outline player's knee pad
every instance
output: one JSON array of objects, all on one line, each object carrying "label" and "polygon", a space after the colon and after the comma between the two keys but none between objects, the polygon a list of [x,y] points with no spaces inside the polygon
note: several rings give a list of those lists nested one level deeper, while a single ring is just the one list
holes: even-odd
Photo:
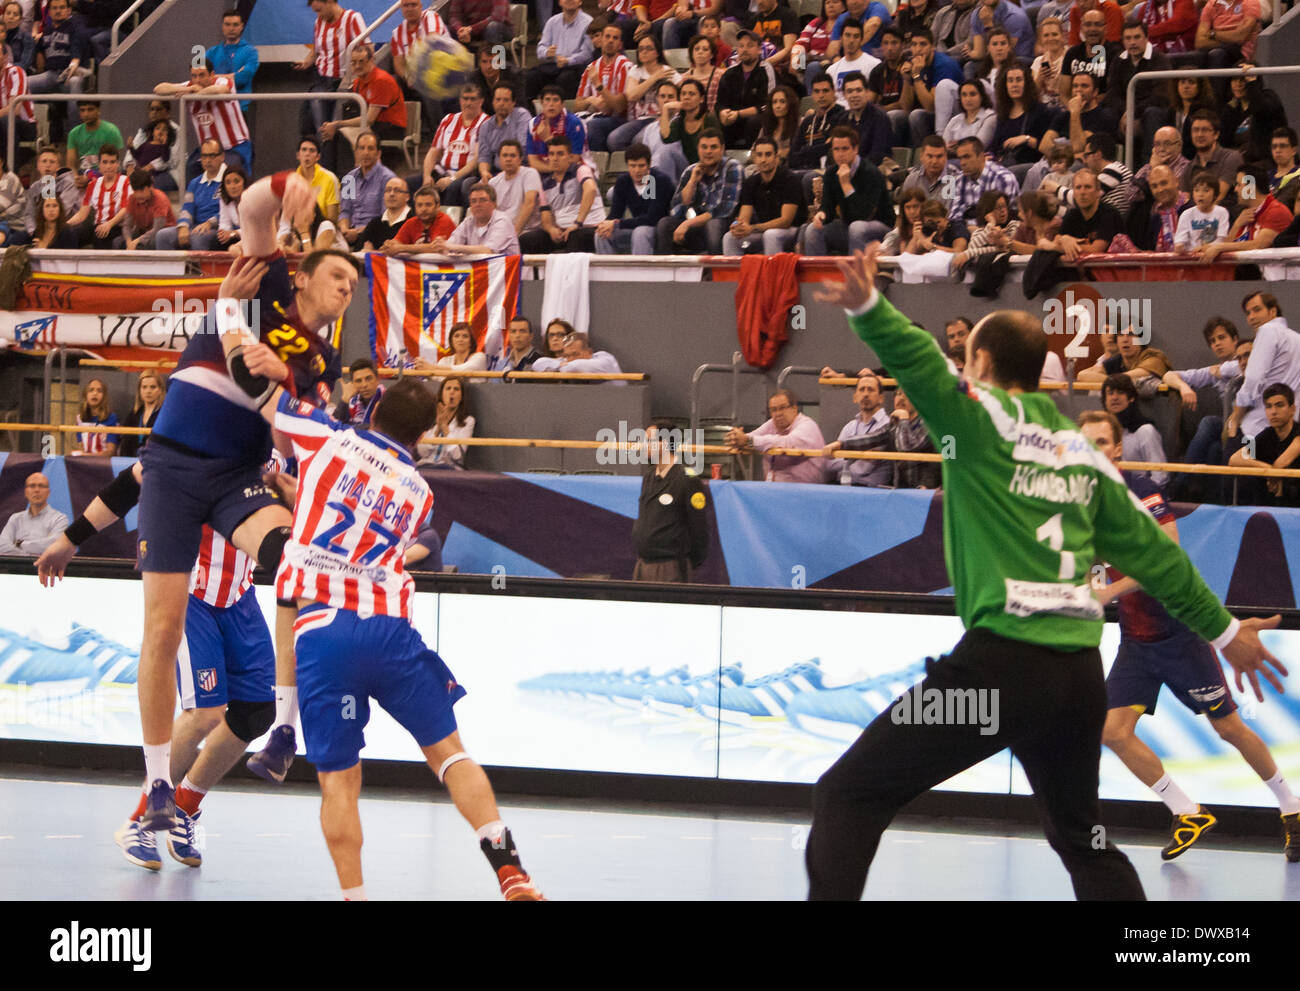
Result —
[{"label": "player's knee pad", "polygon": [[264,538],[258,550],[257,559],[259,567],[273,576],[278,570],[283,553],[284,547],[291,535],[291,528],[287,526],[282,526],[271,529]]},{"label": "player's knee pad", "polygon": [[274,701],[250,702],[238,700],[231,700],[226,707],[225,719],[228,727],[235,736],[247,743],[259,737],[269,729],[275,720],[275,705]]},{"label": "player's knee pad", "polygon": [[140,495],[141,487],[134,474],[134,466],[130,466],[118,474],[98,495],[108,509],[119,519],[126,516],[129,511],[137,505]]},{"label": "player's knee pad", "polygon": [[436,773],[440,783],[445,783],[445,775],[451,766],[461,761],[473,760],[466,752],[458,752],[445,759]]}]

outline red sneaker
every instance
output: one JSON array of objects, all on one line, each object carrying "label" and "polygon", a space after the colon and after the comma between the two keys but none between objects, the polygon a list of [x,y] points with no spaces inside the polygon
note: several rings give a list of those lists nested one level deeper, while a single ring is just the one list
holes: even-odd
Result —
[{"label": "red sneaker", "polygon": [[542,901],[547,900],[532,882],[530,876],[513,866],[508,865],[499,868],[498,875],[501,891],[507,901]]}]

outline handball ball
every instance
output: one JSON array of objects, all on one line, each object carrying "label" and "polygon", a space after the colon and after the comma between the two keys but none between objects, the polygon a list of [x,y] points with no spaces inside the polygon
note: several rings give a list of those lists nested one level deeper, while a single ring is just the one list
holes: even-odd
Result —
[{"label": "handball ball", "polygon": [[452,38],[439,35],[424,37],[413,44],[407,59],[412,86],[426,97],[437,100],[457,97],[461,86],[469,80],[475,68],[475,61],[471,52]]}]

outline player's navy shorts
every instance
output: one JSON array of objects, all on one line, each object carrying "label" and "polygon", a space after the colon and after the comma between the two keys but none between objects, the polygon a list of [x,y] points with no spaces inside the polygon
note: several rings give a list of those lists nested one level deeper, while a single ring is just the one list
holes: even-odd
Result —
[{"label": "player's navy shorts", "polygon": [[314,604],[303,608],[294,624],[300,713],[308,760],[320,771],[343,771],[356,764],[365,742],[363,732],[369,718],[369,700],[373,699],[425,748],[447,737],[457,729],[452,706],[466,694],[437,653],[429,649],[409,622],[399,617],[377,616],[362,619],[355,612]]},{"label": "player's navy shorts", "polygon": [[183,709],[219,707],[231,701],[261,702],[274,701],[275,657],[271,634],[251,588],[233,607],[221,608],[211,605],[192,595],[188,601],[184,633],[177,659],[178,682]]},{"label": "player's navy shorts", "polygon": [[1161,640],[1148,642],[1122,638],[1116,658],[1107,678],[1108,709],[1141,705],[1147,714],[1154,713],[1161,685],[1167,685],[1176,698],[1194,713],[1203,713],[1212,719],[1223,718],[1237,709],[1214,649],[1204,640],[1188,629]]},{"label": "player's navy shorts", "polygon": [[204,522],[229,541],[239,524],[263,506],[283,504],[278,494],[262,482],[263,460],[208,458],[170,446],[163,439],[155,438],[141,450],[143,477],[139,507],[137,556],[142,572],[189,573],[197,559]]}]

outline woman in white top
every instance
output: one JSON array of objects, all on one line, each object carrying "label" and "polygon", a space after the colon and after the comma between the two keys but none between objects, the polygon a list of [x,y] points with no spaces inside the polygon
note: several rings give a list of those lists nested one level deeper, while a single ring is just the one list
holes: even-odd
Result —
[{"label": "woman in white top", "polygon": [[659,41],[648,33],[637,42],[636,55],[637,64],[628,71],[625,92],[628,103],[626,115],[628,121],[611,132],[607,139],[608,149],[612,152],[626,150],[659,114],[657,87],[662,81],[675,81],[676,71],[665,63]]},{"label": "woman in white top", "polygon": [[241,167],[228,165],[222,179],[222,183],[219,196],[220,202],[218,218],[218,242],[232,254],[238,255],[243,250],[239,247],[240,231],[239,204],[244,190],[248,184],[248,177]]},{"label": "woman in white top", "polygon": [[458,322],[451,327],[449,341],[452,353],[438,360],[436,366],[468,371],[487,370],[487,360],[485,355],[478,350],[470,326],[467,322]]},{"label": "woman in white top", "polygon": [[1064,23],[1057,17],[1046,17],[1039,21],[1037,27],[1037,37],[1040,54],[1036,56],[1030,67],[1042,103],[1049,108],[1057,109],[1063,106],[1060,90],[1061,74],[1066,47]]},{"label": "woman in white top", "polygon": [[959,91],[960,112],[953,116],[944,128],[942,136],[947,146],[949,155],[955,157],[957,142],[969,137],[978,137],[986,148],[990,148],[997,123],[996,115],[992,107],[988,94],[980,82],[968,81],[961,84]]},{"label": "woman in white top", "polygon": [[417,444],[418,464],[423,467],[464,470],[464,461],[467,445],[439,444],[425,443],[426,438],[468,438],[473,436],[475,419],[469,412],[469,405],[466,391],[459,378],[449,378],[442,381],[438,393],[437,416],[435,426],[423,435]]}]

